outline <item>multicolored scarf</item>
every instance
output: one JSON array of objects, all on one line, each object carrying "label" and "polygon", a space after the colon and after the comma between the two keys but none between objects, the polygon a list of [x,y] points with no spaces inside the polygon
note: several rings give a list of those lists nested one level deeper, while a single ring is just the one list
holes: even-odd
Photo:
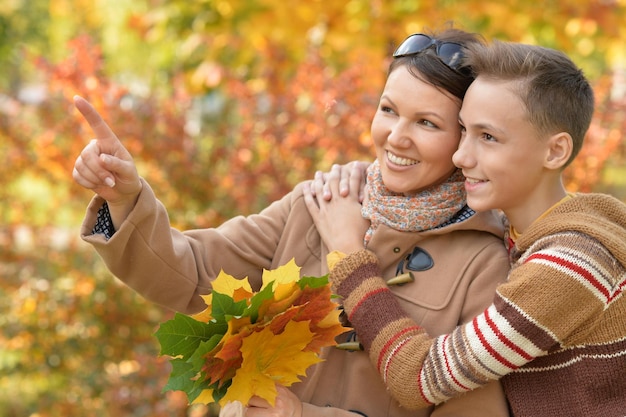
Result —
[{"label": "multicolored scarf", "polygon": [[367,170],[367,197],[363,204],[362,215],[371,221],[371,225],[364,238],[366,248],[375,230],[380,224],[384,224],[396,230],[413,232],[432,229],[449,220],[466,205],[466,195],[464,189],[464,183],[465,179],[460,170],[456,170],[445,182],[410,196],[392,192],[383,183],[379,162],[375,161]]}]

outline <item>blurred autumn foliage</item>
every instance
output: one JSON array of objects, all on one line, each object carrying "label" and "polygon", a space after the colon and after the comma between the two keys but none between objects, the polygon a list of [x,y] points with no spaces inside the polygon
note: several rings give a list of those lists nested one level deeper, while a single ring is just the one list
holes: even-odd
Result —
[{"label": "blurred autumn foliage", "polygon": [[166,359],[159,357],[154,331],[172,313],[148,303],[111,277],[92,250],[81,242],[77,232],[90,194],[71,182],[72,163],[93,134],[72,107],[72,95],[80,94],[94,104],[134,156],[141,174],[149,181],[170,212],[172,223],[178,228],[213,227],[233,215],[255,213],[290,190],[293,185],[336,162],[371,158],[369,123],[383,85],[390,52],[407,34],[427,27],[438,28],[453,17],[457,26],[498,39],[536,43],[564,50],[590,75],[596,92],[597,112],[580,156],[566,172],[569,190],[609,190],[625,200],[626,62],[626,6],[621,1],[553,1],[538,7],[531,2],[464,1],[410,2],[399,0],[301,1],[285,6],[283,2],[234,0],[162,1],[14,0],[0,4],[0,268],[0,415],[7,416],[216,416],[216,410],[205,407],[187,407],[185,395],[161,392],[170,369]]}]

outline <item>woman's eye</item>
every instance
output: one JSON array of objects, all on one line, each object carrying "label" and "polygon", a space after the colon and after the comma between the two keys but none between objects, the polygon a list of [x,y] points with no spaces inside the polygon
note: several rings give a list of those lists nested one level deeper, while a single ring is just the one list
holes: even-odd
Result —
[{"label": "woman's eye", "polygon": [[383,104],[380,108],[381,111],[387,113],[391,113],[394,111],[388,106],[384,106]]},{"label": "woman's eye", "polygon": [[483,136],[484,140],[489,141],[496,141],[496,138],[491,135],[487,133],[484,133]]},{"label": "woman's eye", "polygon": [[418,123],[428,127],[436,128],[438,126],[436,125],[430,121],[425,119],[423,119],[418,122]]}]

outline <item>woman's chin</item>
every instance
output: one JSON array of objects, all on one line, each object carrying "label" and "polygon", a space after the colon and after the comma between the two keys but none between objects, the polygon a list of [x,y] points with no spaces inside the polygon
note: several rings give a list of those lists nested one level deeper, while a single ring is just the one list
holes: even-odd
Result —
[{"label": "woman's chin", "polygon": [[399,184],[392,182],[390,183],[385,183],[386,188],[391,192],[397,194],[405,194],[405,195],[414,193],[413,192],[412,187],[409,186],[405,184]]}]

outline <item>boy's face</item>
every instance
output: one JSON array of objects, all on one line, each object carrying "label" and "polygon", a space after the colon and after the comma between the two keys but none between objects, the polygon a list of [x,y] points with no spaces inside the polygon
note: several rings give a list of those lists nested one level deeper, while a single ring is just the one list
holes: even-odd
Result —
[{"label": "boy's face", "polygon": [[543,162],[548,151],[546,142],[539,139],[533,127],[528,120],[525,107],[514,90],[515,84],[511,82],[496,81],[478,77],[472,84],[466,94],[459,117],[463,130],[461,142],[453,158],[454,163],[463,170],[466,180],[467,201],[469,206],[475,210],[502,209],[511,221],[520,231],[543,212],[541,201],[545,199],[545,171]]}]

